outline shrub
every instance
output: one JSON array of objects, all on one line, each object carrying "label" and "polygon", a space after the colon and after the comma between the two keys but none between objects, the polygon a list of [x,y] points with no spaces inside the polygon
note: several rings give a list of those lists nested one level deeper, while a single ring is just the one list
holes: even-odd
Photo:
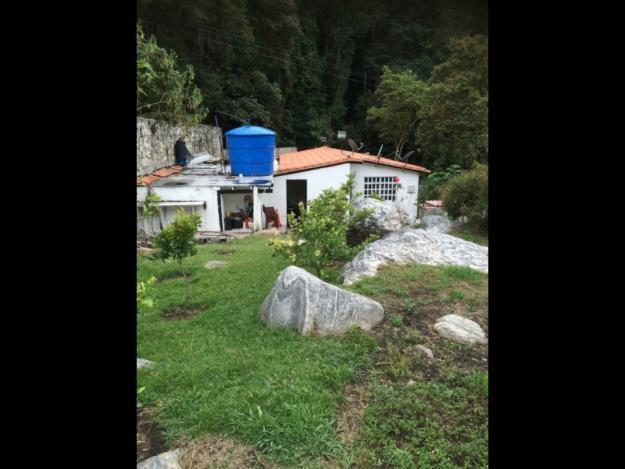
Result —
[{"label": "shrub", "polygon": [[341,185],[339,189],[326,189],[316,198],[310,202],[306,209],[300,202],[300,215],[299,219],[292,213],[288,213],[288,221],[292,228],[288,239],[277,239],[270,242],[276,253],[285,256],[294,264],[314,271],[318,277],[322,277],[324,268],[338,261],[347,261],[374,238],[369,238],[357,246],[348,246],[347,241],[347,233],[355,223],[364,219],[370,214],[370,210],[356,209],[350,203],[349,198],[354,186],[354,175],[350,174],[347,181]]},{"label": "shrub", "polygon": [[425,177],[420,185],[419,194],[419,202],[422,203],[428,200],[437,200],[441,198],[441,190],[450,179],[458,174],[462,173],[461,166],[456,164],[455,164],[442,171],[433,172]]},{"label": "shrub", "polygon": [[141,309],[151,309],[153,306],[153,299],[148,296],[148,288],[156,282],[156,278],[153,276],[145,282],[137,282],[137,293],[136,297],[137,307],[137,313]]},{"label": "shrub", "polygon": [[486,165],[482,164],[476,164],[473,169],[464,172],[451,178],[445,185],[442,190],[442,196],[445,207],[449,216],[455,219],[461,217],[466,217],[471,225],[483,229],[488,227],[488,170]]},{"label": "shrub", "polygon": [[195,234],[201,223],[200,216],[197,214],[187,215],[184,210],[180,207],[176,219],[164,229],[155,237],[154,244],[158,250],[154,257],[164,260],[171,258],[177,262],[183,275],[185,283],[184,308],[186,311],[188,304],[188,292],[189,282],[183,263],[184,258],[194,255],[197,250]]}]

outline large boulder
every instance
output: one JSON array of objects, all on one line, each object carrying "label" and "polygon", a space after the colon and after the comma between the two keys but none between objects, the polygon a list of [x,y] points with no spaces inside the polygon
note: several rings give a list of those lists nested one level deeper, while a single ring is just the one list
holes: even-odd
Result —
[{"label": "large boulder", "polygon": [[354,231],[363,233],[367,235],[372,234],[376,234],[382,236],[392,231],[402,228],[404,222],[402,214],[395,203],[388,201],[382,201],[371,198],[356,199],[353,204],[355,208],[362,209],[367,209],[371,210],[370,215],[362,221],[355,224],[353,228]]},{"label": "large boulder", "polygon": [[441,215],[428,215],[421,218],[421,227],[427,230],[431,231],[435,231],[443,233],[447,233],[451,230],[452,226],[452,222],[446,217]]},{"label": "large boulder", "polygon": [[390,263],[406,264],[411,263],[430,265],[457,265],[470,267],[483,272],[488,272],[488,248],[444,233],[419,229],[404,229],[395,231],[380,239],[371,243],[350,262],[344,266],[341,276],[342,283],[348,285],[363,277],[374,276],[380,266]]},{"label": "large boulder", "polygon": [[466,318],[453,314],[449,314],[438,319],[434,326],[434,330],[440,334],[441,336],[456,342],[471,344],[479,343],[480,344],[487,344],[487,338],[482,328],[475,322]]},{"label": "large boulder", "polygon": [[357,326],[364,330],[369,330],[381,322],[384,317],[383,307],[377,302],[363,296],[346,291],[324,282],[301,268],[290,266],[283,270],[259,311],[259,318],[272,326],[293,328],[303,335],[309,335],[315,333],[322,335],[331,334],[344,334],[351,326]]}]

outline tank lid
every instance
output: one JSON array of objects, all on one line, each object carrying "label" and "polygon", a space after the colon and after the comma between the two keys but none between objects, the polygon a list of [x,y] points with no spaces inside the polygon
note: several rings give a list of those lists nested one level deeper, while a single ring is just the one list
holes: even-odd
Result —
[{"label": "tank lid", "polygon": [[253,126],[247,125],[249,126],[244,126],[233,129],[224,134],[230,136],[232,135],[241,136],[247,135],[248,136],[271,135],[276,135],[276,133],[272,130],[257,126]]}]

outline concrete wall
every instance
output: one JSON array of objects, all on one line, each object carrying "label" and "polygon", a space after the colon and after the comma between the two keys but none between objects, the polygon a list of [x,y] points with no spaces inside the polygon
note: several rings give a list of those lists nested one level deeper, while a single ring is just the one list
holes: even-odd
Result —
[{"label": "concrete wall", "polygon": [[[396,202],[400,208],[412,217],[417,218],[417,201],[419,186],[419,173],[414,171],[405,170],[382,165],[364,164],[352,164],[352,171],[356,174],[355,187],[355,192],[364,192],[364,177],[392,177],[396,176],[400,178],[400,182],[401,188],[397,190]],[[414,186],[414,192],[409,194],[408,190],[408,186]]]},{"label": "concrete wall", "polygon": [[182,137],[191,153],[195,155],[200,153],[207,152],[215,156],[221,156],[221,128],[212,126],[200,125],[187,129],[188,135],[183,137],[183,128],[174,126],[161,121],[137,117],[137,177],[149,174],[158,169],[175,164],[174,145],[177,140]]}]

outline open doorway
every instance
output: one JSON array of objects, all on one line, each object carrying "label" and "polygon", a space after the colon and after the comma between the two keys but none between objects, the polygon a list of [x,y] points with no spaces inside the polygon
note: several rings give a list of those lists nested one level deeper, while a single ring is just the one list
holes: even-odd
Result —
[{"label": "open doorway", "polygon": [[287,202],[286,200],[287,213],[294,213],[297,218],[300,214],[299,203],[303,202],[305,208],[307,205],[307,180],[286,180],[286,194]]}]

